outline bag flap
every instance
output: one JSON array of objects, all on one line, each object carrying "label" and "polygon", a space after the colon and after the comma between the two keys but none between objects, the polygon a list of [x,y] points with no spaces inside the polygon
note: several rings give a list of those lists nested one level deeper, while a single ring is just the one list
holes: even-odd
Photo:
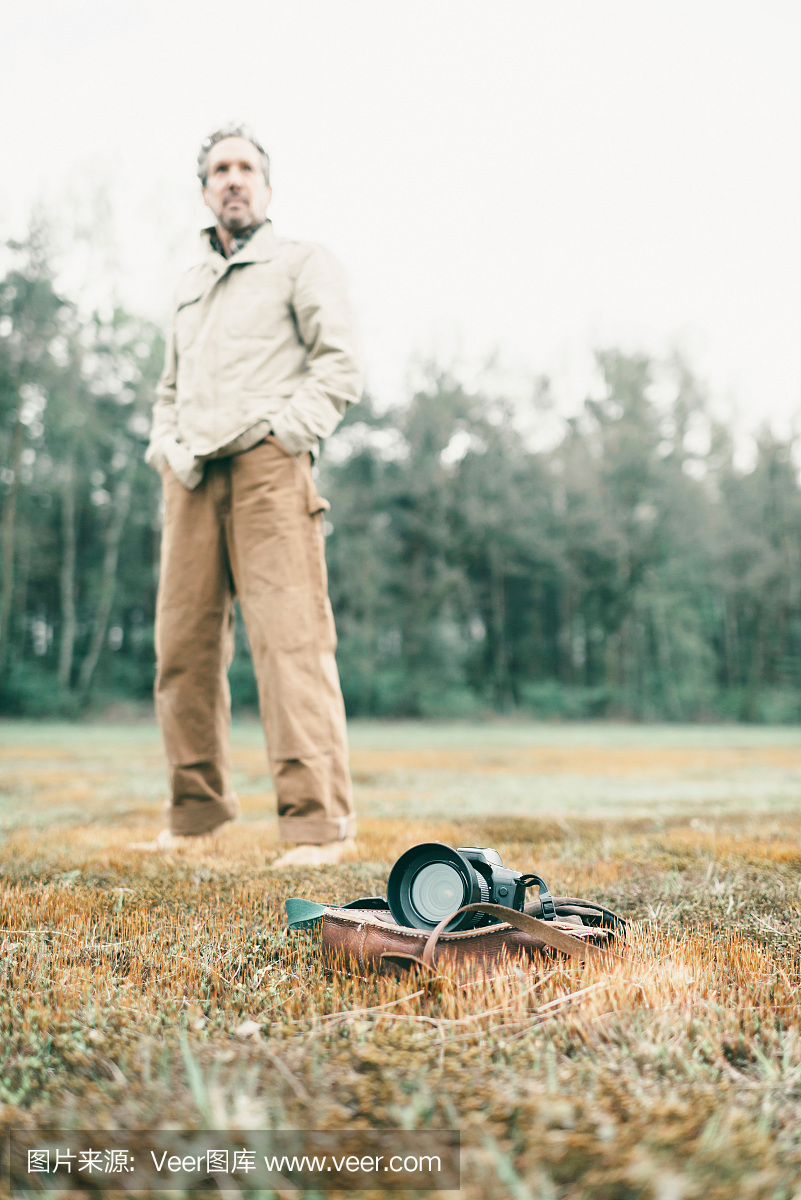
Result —
[{"label": "bag flap", "polygon": [[320,920],[328,910],[327,906],[300,898],[288,898],[285,903],[289,929],[299,929],[312,927],[316,921]]}]

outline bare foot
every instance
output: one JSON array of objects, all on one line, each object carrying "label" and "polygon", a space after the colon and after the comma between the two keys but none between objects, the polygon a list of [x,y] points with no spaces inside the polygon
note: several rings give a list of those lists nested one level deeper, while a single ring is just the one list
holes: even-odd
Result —
[{"label": "bare foot", "polygon": [[351,838],[319,844],[298,844],[283,854],[270,865],[270,869],[280,869],[293,866],[321,866],[335,864],[352,857],[356,849],[355,839]]},{"label": "bare foot", "polygon": [[205,852],[217,847],[219,843],[221,831],[229,826],[232,822],[226,822],[209,833],[201,835],[182,835],[174,834],[168,829],[162,829],[155,840],[131,843],[130,848],[135,850],[169,854],[177,851],[190,850]]}]

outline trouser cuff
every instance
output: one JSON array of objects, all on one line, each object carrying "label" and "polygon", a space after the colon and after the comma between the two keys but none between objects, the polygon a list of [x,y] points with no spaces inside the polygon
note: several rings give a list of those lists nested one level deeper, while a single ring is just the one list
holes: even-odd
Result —
[{"label": "trouser cuff", "polygon": [[327,818],[278,816],[278,840],[297,843],[320,844],[342,840],[356,836],[356,817],[351,815],[346,817],[336,818]]},{"label": "trouser cuff", "polygon": [[200,836],[210,833],[227,821],[236,819],[239,814],[239,803],[237,797],[234,793],[222,800],[187,798],[168,806],[169,827],[172,834],[179,836]]}]

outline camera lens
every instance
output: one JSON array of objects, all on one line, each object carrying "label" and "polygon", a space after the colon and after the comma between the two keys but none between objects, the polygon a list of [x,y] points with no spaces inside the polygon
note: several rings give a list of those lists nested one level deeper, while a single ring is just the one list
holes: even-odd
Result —
[{"label": "camera lens", "polygon": [[[433,930],[442,920],[466,905],[489,899],[489,885],[467,859],[450,847],[441,843],[431,842],[411,847],[395,863],[390,873],[387,886],[387,899],[392,916],[398,924],[413,928]],[[446,932],[472,928],[482,920],[480,914],[467,912],[447,924]]]},{"label": "camera lens", "polygon": [[445,917],[454,912],[464,903],[465,888],[463,880],[458,871],[448,863],[434,863],[423,867],[417,873],[410,884],[410,901],[417,914],[425,921],[437,924]]}]

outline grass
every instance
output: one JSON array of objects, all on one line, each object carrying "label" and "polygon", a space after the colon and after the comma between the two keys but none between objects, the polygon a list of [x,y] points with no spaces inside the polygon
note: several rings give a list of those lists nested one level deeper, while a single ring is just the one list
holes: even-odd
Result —
[{"label": "grass", "polygon": [[[463,1196],[559,1200],[801,1200],[801,1030],[799,992],[801,849],[801,737],[789,728],[358,724],[352,729],[353,767],[360,818],[360,860],[339,868],[269,872],[277,848],[273,800],[257,726],[240,724],[234,732],[235,777],[244,815],[213,853],[189,848],[166,858],[136,853],[129,843],[154,835],[161,823],[163,768],[157,732],[149,724],[80,726],[0,724],[0,972],[0,1110],[4,1126],[91,1128],[460,1128]],[[542,874],[556,891],[597,898],[633,919],[620,964],[516,963],[494,978],[447,976],[423,991],[412,981],[325,972],[314,933],[286,936],[282,901],[291,894],[339,902],[384,889],[389,866],[407,845],[432,838],[497,846],[508,865]]]}]

